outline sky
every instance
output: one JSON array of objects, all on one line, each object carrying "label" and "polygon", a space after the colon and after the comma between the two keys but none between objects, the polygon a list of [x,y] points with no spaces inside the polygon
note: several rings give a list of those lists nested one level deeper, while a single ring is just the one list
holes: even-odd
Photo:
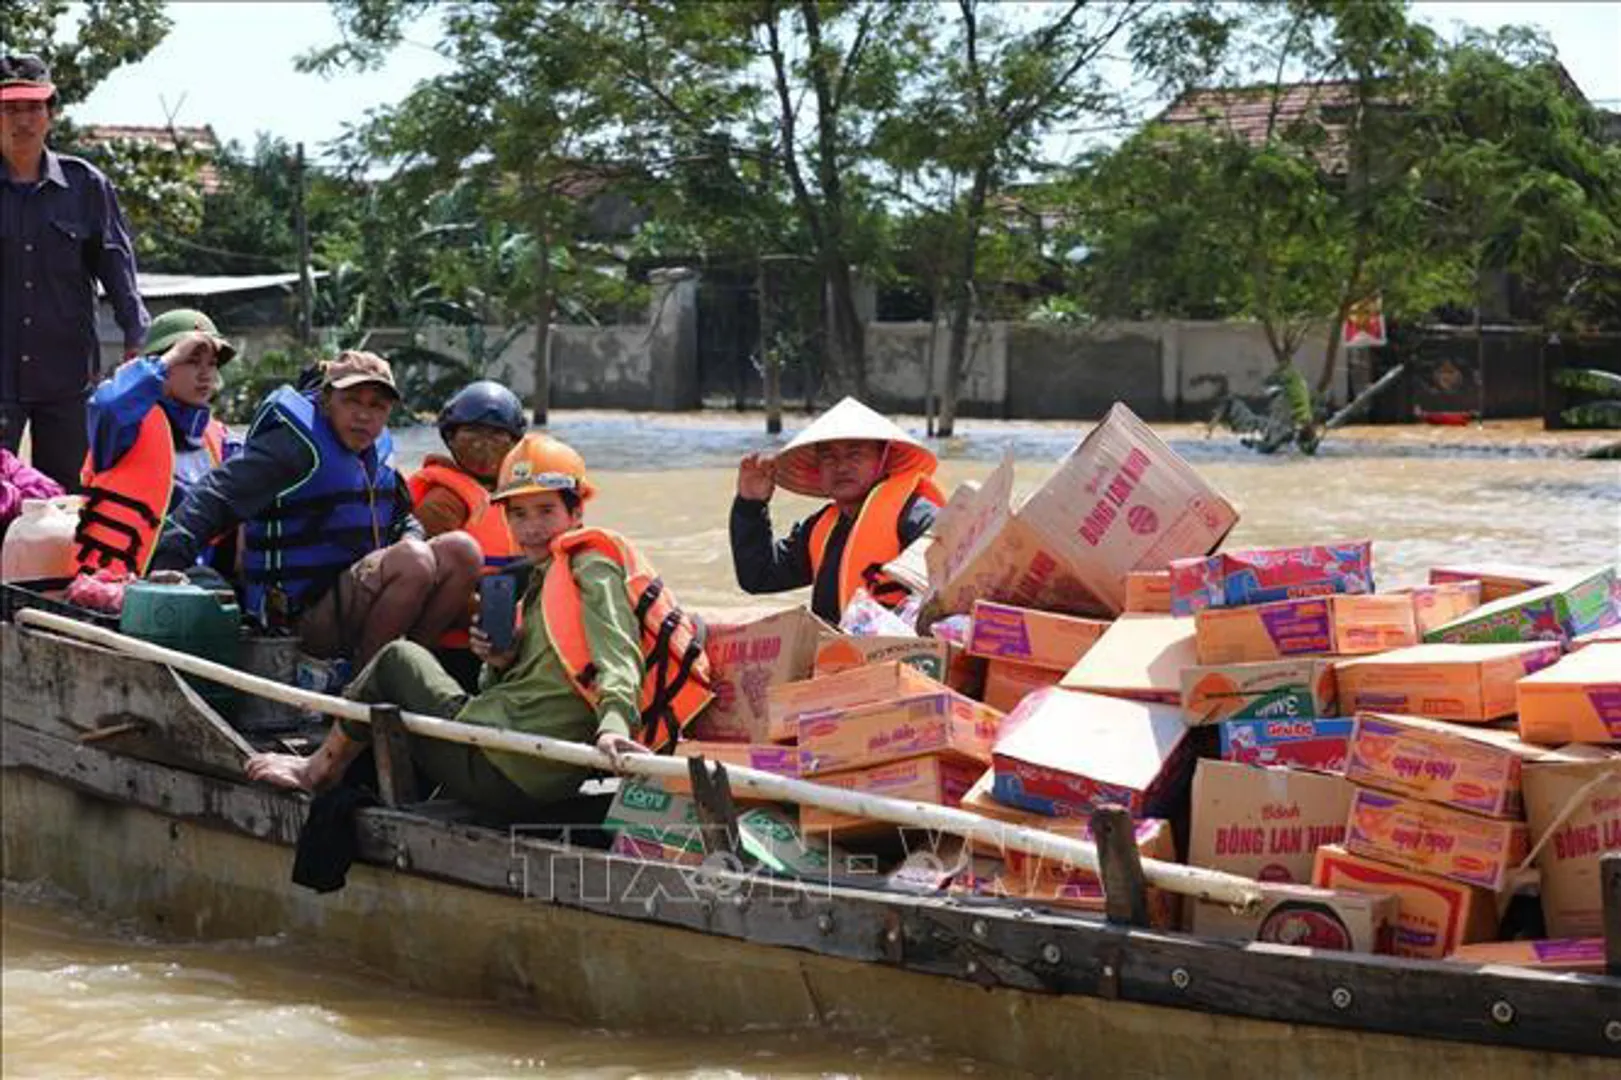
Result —
[{"label": "sky", "polygon": [[[433,22],[418,23],[410,37],[381,70],[326,78],[296,72],[293,60],[307,50],[337,41],[337,27],[325,2],[208,2],[188,0],[169,5],[173,28],[164,42],[141,62],[118,70],[70,113],[76,122],[138,124],[212,125],[219,138],[251,146],[259,131],[306,143],[311,156],[373,107],[400,99],[417,82],[447,70],[448,63],[433,51]],[[1442,31],[1454,32],[1459,24],[1492,30],[1505,23],[1530,23],[1546,30],[1578,85],[1595,104],[1621,111],[1621,2],[1419,2],[1412,5],[1416,15]]]}]

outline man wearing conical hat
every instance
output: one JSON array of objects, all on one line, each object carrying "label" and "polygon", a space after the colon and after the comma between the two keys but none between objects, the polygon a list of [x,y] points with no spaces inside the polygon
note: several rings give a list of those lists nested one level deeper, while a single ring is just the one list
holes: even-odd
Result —
[{"label": "man wearing conical hat", "polygon": [[[812,585],[812,610],[835,625],[859,587],[890,607],[905,600],[906,588],[884,577],[880,568],[928,530],[945,499],[931,478],[937,466],[936,455],[895,424],[849,396],[822,415],[778,453],[751,453],[740,462],[737,491],[730,517],[731,549],[739,587],[751,594],[774,593]],[[778,485],[800,494],[831,500],[795,526],[784,539],[774,538],[768,503]]]}]

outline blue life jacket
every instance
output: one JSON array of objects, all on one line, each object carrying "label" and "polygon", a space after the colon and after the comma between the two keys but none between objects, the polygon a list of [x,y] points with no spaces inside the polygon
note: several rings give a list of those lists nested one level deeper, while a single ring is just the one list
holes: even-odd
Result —
[{"label": "blue life jacket", "polygon": [[369,553],[387,546],[400,495],[400,482],[392,462],[392,441],[387,431],[362,455],[346,448],[311,396],[284,385],[265,401],[249,430],[249,441],[258,431],[280,423],[299,435],[313,451],[313,469],[278,494],[269,508],[245,524],[243,563],[247,611],[265,625],[285,625],[325,592],[347,568]]}]

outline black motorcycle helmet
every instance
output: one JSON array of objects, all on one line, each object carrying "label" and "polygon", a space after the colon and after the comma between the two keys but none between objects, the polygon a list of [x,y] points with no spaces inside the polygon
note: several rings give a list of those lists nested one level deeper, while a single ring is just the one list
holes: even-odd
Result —
[{"label": "black motorcycle helmet", "polygon": [[498,383],[487,380],[479,380],[470,384],[453,395],[442,409],[438,419],[438,428],[442,438],[448,442],[451,432],[457,427],[467,424],[480,424],[506,431],[516,439],[522,438],[527,429],[522,403],[512,391]]}]

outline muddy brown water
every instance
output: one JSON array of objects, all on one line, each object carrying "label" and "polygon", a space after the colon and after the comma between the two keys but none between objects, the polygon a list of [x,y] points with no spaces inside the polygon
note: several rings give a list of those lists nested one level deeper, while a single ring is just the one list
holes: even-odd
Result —
[{"label": "muddy brown water", "polygon": [[[547,1075],[585,1078],[823,1076],[935,1077],[991,1074],[983,1065],[931,1055],[928,1046],[833,1043],[813,1033],[674,1039],[571,1027],[516,1011],[414,994],[329,964],[282,939],[200,944],[153,940],[81,914],[70,900],[37,883],[10,883],[3,898],[3,1004],[0,1068],[9,1076],[378,1075]],[[1162,428],[1169,442],[1240,508],[1243,518],[1230,544],[1255,545],[1372,537],[1380,585],[1417,583],[1429,565],[1443,561],[1488,560],[1574,567],[1621,560],[1621,463],[1576,460],[1571,451],[1592,442],[1508,425],[1458,431],[1358,429],[1330,441],[1317,459],[1262,458],[1192,425]],[[737,457],[770,444],[756,418],[560,414],[552,431],[581,450],[602,488],[588,518],[637,539],[686,603],[711,606],[751,603],[733,583],[725,533]],[[1017,455],[1019,491],[1035,488],[1082,433],[1080,426],[970,421],[942,450],[945,485],[984,477],[1005,451]],[[396,433],[402,465],[413,465],[439,442],[430,427]],[[774,514],[781,527],[813,507],[808,500],[781,495]]]}]

